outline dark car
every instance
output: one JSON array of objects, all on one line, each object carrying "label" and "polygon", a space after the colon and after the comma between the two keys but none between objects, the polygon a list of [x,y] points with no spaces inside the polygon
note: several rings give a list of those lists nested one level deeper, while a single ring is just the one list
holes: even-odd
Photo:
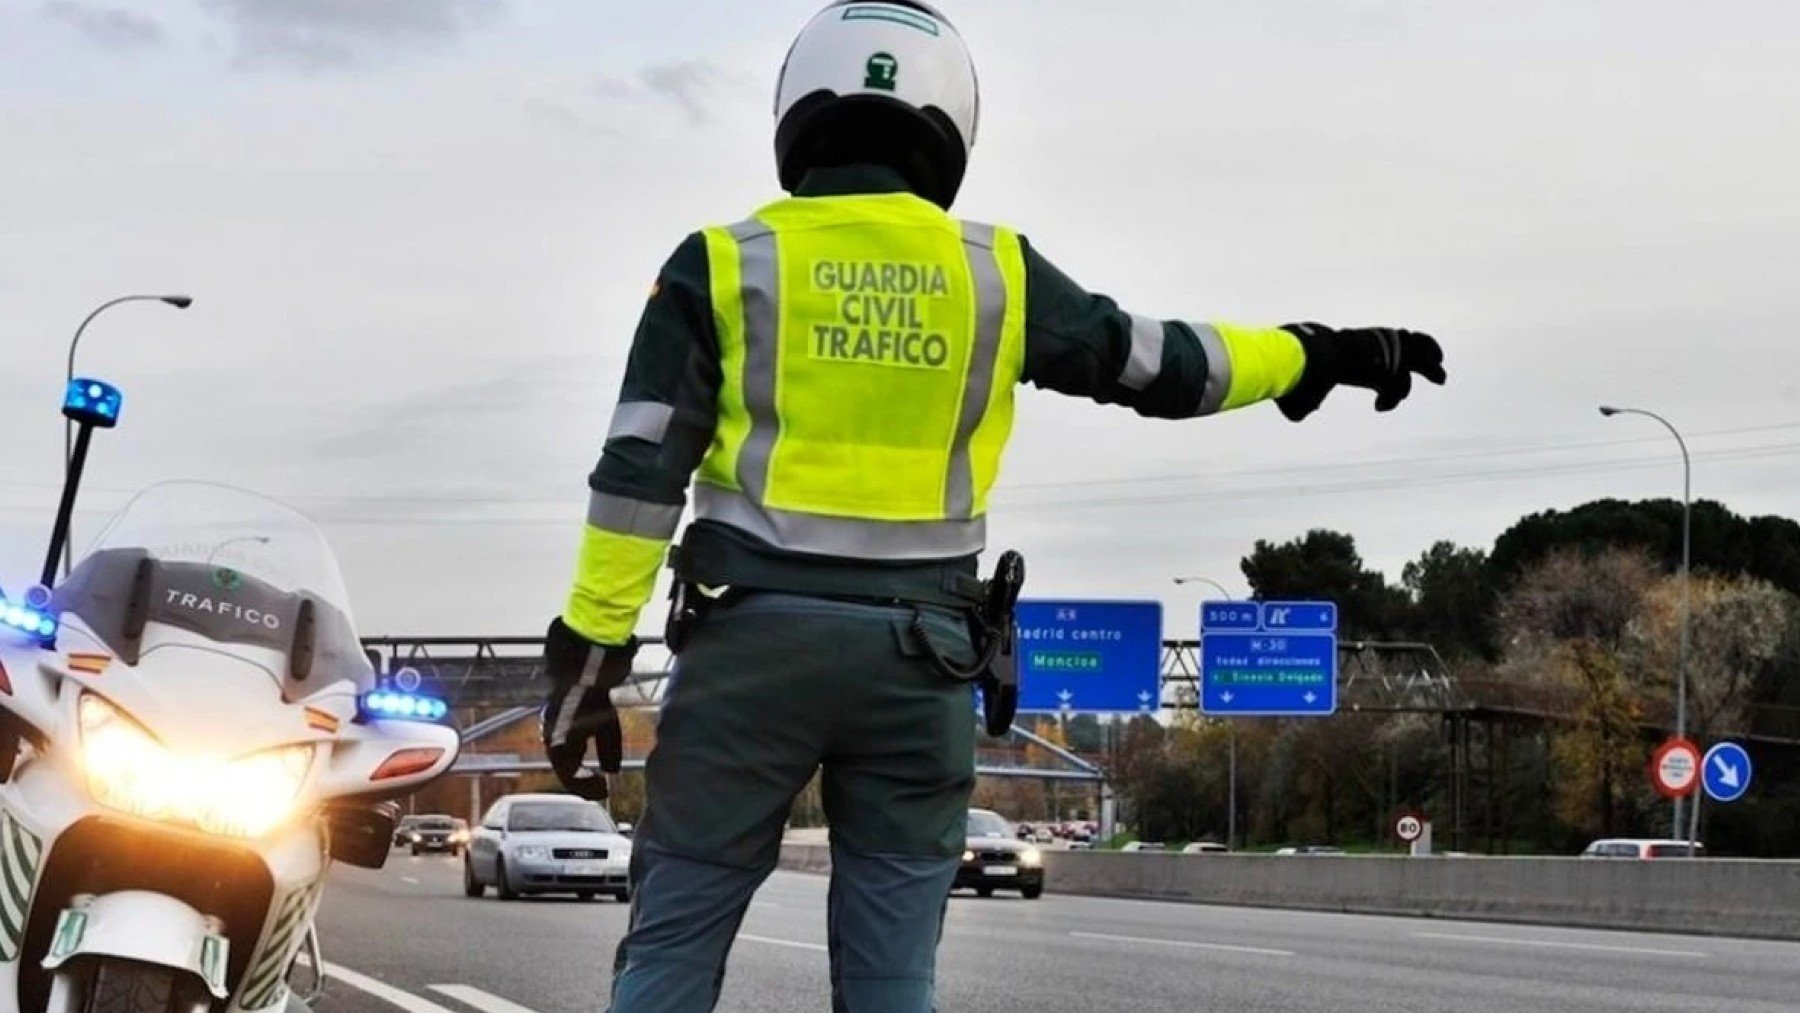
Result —
[{"label": "dark car", "polygon": [[419,821],[425,817],[415,815],[402,816],[394,830],[392,843],[394,847],[403,847],[409,844],[412,831]]},{"label": "dark car", "polygon": [[413,856],[425,853],[448,853],[459,857],[470,837],[464,821],[447,816],[423,816],[414,821],[408,830],[404,845],[409,847]]},{"label": "dark car", "polygon": [[974,889],[979,896],[989,897],[997,890],[1017,890],[1026,899],[1036,899],[1042,894],[1044,883],[1042,855],[1038,848],[1018,840],[1004,818],[991,811],[972,809],[968,813],[967,844],[952,889]]}]

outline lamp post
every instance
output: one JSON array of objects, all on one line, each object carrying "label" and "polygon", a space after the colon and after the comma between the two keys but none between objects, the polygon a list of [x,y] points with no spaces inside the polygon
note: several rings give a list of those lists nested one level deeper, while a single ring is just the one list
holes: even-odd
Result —
[{"label": "lamp post", "polygon": [[[1236,721],[1231,719],[1228,723],[1228,833],[1227,848],[1234,850],[1237,846],[1237,789],[1238,785],[1237,770],[1237,746]],[[1174,577],[1173,582],[1178,586],[1193,583],[1202,583],[1215,588],[1227,600],[1234,600],[1234,596],[1219,582],[1205,577]]]},{"label": "lamp post", "polygon": [[1203,583],[1215,589],[1223,596],[1224,600],[1234,600],[1234,596],[1219,582],[1205,577],[1176,577],[1172,579],[1177,586],[1193,583]]},{"label": "lamp post", "polygon": [[[154,295],[150,294],[135,294],[117,297],[100,304],[83,319],[75,331],[68,348],[65,385],[73,380],[76,353],[84,331],[93,320],[109,308],[125,303],[139,301],[156,301],[180,309],[187,309],[193,301],[190,296],[179,294]],[[73,436],[72,423],[65,419],[65,472],[70,467],[73,451],[72,442]],[[64,572],[66,576],[72,565],[72,535],[64,542]]]},{"label": "lamp post", "polygon": [[[1683,495],[1682,547],[1677,692],[1677,736],[1685,739],[1687,732],[1687,668],[1690,638],[1689,620],[1690,616],[1689,584],[1691,557],[1691,459],[1684,439],[1674,425],[1660,415],[1644,409],[1603,405],[1598,410],[1605,417],[1627,414],[1640,415],[1654,420],[1666,428],[1675,439],[1681,451],[1684,472]],[[1684,798],[1674,800],[1674,838],[1679,839],[1684,836],[1683,819]]]}]

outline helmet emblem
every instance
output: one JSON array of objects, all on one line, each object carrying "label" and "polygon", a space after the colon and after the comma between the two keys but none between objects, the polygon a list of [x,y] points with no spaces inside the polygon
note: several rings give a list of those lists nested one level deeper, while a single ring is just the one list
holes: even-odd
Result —
[{"label": "helmet emblem", "polygon": [[231,568],[221,567],[214,570],[212,580],[216,587],[222,590],[231,591],[237,590],[242,584],[241,574]]},{"label": "helmet emblem", "polygon": [[891,92],[895,91],[899,66],[896,58],[887,52],[878,52],[870,56],[866,64],[866,75],[863,87]]}]

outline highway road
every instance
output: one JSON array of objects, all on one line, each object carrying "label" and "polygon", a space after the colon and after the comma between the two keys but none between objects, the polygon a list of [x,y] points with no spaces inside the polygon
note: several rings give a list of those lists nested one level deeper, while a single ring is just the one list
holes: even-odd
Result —
[{"label": "highway road", "polygon": [[[1228,1011],[1232,1013],[1427,1013],[1574,1013],[1678,1011],[1793,1013],[1800,1008],[1800,944],[1216,907],[1047,895],[1033,903],[1005,896],[986,900],[958,894],[952,901],[940,961],[939,1008],[945,1013],[1096,1011]],[[611,901],[464,899],[456,859],[397,855],[381,873],[347,868],[334,873],[320,921],[327,964],[341,970],[320,1007],[324,1013],[597,1013],[603,1006],[613,949],[626,924],[627,906]],[[774,875],[754,902],[730,961],[721,1011],[828,1011],[823,878],[783,872]]]}]

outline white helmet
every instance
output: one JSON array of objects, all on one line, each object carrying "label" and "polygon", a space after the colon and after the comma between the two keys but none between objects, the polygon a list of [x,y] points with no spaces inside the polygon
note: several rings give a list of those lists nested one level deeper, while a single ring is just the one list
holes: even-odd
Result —
[{"label": "white helmet", "polygon": [[791,192],[811,167],[868,159],[892,165],[925,197],[948,209],[959,190],[975,138],[979,107],[978,83],[972,60],[960,34],[936,9],[918,0],[835,0],[805,26],[790,49],[779,80],[775,104],[777,162],[782,187]]}]

